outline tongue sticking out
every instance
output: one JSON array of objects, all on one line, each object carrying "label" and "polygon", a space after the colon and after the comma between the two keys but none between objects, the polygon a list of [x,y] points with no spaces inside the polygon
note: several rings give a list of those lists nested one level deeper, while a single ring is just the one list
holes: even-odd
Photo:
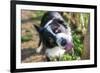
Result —
[{"label": "tongue sticking out", "polygon": [[71,50],[73,48],[73,44],[71,43],[67,43],[64,49],[67,51]]}]

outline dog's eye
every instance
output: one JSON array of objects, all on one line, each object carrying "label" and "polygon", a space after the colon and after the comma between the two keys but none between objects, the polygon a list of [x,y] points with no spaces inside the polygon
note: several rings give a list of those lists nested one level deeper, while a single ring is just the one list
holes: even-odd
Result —
[{"label": "dog's eye", "polygon": [[61,31],[62,30],[58,30],[57,33],[60,33]]},{"label": "dog's eye", "polygon": [[56,28],[55,33],[60,33],[62,31],[58,29],[57,30]]}]

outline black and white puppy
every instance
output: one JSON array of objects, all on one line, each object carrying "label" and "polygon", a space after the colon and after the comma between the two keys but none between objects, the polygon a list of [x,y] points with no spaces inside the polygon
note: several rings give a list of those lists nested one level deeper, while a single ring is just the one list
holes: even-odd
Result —
[{"label": "black and white puppy", "polygon": [[[58,57],[62,56],[65,52],[68,52],[72,50],[73,44],[71,32],[71,30],[68,24],[69,23],[66,23],[59,12],[49,11],[50,12],[46,12],[43,17],[41,21],[41,23],[40,28],[38,28],[41,38],[41,40],[43,44],[42,48],[45,48],[45,52],[43,52],[47,55],[46,56],[50,58],[51,57]],[[37,50],[37,52],[40,52],[41,48],[39,47]]]}]

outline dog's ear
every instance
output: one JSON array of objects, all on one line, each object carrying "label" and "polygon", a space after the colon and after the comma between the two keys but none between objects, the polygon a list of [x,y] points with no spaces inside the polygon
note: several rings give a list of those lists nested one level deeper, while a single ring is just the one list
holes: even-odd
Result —
[{"label": "dog's ear", "polygon": [[34,25],[34,26],[39,33],[40,29],[38,26]]},{"label": "dog's ear", "polygon": [[34,25],[34,26],[39,33],[41,33],[45,30],[42,28],[37,27],[39,26]]},{"label": "dog's ear", "polygon": [[39,31],[40,42],[39,40],[38,46],[40,46],[36,49],[36,53],[40,53],[43,47],[42,39],[41,35],[41,31],[39,30],[41,30],[39,26],[35,25],[34,26],[37,31],[38,33]]}]

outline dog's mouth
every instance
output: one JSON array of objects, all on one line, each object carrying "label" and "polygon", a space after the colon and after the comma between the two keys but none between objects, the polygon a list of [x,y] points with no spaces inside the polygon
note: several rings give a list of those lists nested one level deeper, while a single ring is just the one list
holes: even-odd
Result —
[{"label": "dog's mouth", "polygon": [[63,49],[67,51],[72,49],[73,48],[73,44],[71,35],[67,35],[64,33],[60,33],[58,34],[57,35],[57,41],[56,41],[58,45],[59,46],[63,48]]},{"label": "dog's mouth", "polygon": [[73,43],[67,43],[64,48],[67,52],[68,51],[72,49],[73,47]]}]

